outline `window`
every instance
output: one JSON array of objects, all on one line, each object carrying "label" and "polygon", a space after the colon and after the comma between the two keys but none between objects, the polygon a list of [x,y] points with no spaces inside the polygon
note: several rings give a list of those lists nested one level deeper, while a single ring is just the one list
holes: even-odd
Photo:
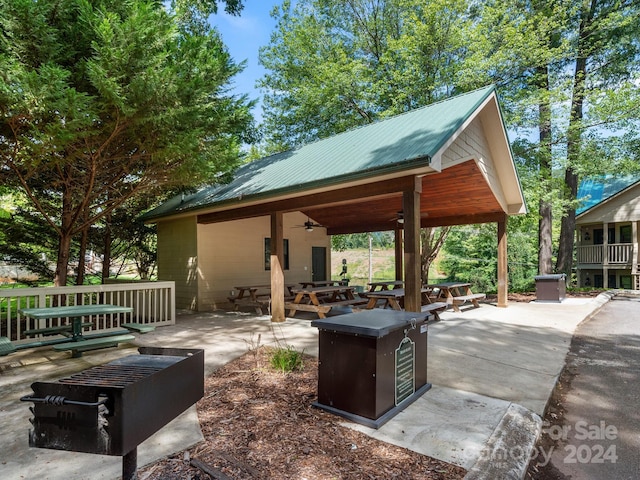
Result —
[{"label": "window", "polygon": [[620,288],[630,290],[632,289],[632,279],[631,275],[620,275]]},{"label": "window", "polygon": [[[271,248],[270,246],[271,240],[270,238],[265,238],[264,245],[264,250],[265,254],[264,258],[265,262],[265,270],[270,270],[271,268],[270,264]],[[284,268],[285,270],[289,270],[289,239],[283,239],[283,246]]]},{"label": "window", "polygon": [[632,230],[631,225],[623,225],[625,226],[620,226],[620,243],[632,243]]}]

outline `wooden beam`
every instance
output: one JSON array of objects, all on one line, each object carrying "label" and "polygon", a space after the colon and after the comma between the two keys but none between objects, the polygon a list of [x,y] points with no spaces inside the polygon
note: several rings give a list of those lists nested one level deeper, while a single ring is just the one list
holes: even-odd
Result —
[{"label": "wooden beam", "polygon": [[498,282],[498,307],[507,307],[508,303],[508,279],[507,256],[507,234],[506,230],[507,220],[507,216],[503,215],[503,219],[497,222],[498,226],[497,240],[498,240],[497,270]]},{"label": "wooden beam", "polygon": [[415,177],[413,188],[403,191],[404,233],[404,256],[405,278],[405,288],[404,307],[407,312],[421,312],[421,263],[420,246],[420,200],[422,185],[421,177]]},{"label": "wooden beam", "polygon": [[[420,224],[421,228],[458,225],[465,225],[497,222],[505,216],[504,211],[481,214],[468,214],[445,217],[434,218],[426,217],[421,219]],[[373,231],[390,231],[395,229],[395,222],[383,221],[385,222],[368,222],[364,221],[361,223],[352,223],[348,225],[331,228],[327,228],[327,235],[333,235],[355,233],[361,233]]]},{"label": "wooden beam", "polygon": [[283,213],[279,211],[271,214],[270,266],[271,268],[271,322],[285,322],[284,281],[284,254]]},{"label": "wooden beam", "polygon": [[403,229],[396,226],[395,233],[394,243],[395,249],[395,279],[399,281],[403,280]]},{"label": "wooden beam", "polygon": [[269,215],[275,211],[288,212],[301,210],[307,208],[319,208],[325,206],[335,206],[357,200],[362,201],[368,198],[381,197],[396,194],[407,189],[414,181],[414,176],[409,176],[390,179],[383,181],[322,192],[252,205],[239,205],[235,208],[228,205],[222,206],[225,210],[198,215],[198,223],[213,223]]}]

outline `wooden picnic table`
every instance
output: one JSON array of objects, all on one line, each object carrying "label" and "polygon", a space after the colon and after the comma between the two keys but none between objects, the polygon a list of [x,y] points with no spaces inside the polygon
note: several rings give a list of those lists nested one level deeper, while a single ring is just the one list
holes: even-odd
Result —
[{"label": "wooden picnic table", "polygon": [[301,288],[313,287],[336,286],[344,286],[348,285],[348,280],[340,279],[336,280],[312,281],[306,281],[300,282]]},{"label": "wooden picnic table", "polygon": [[[366,292],[365,296],[369,299],[366,308],[370,310],[376,308],[379,301],[384,301],[382,308],[389,307],[394,310],[399,311],[403,310],[405,292],[405,288],[393,288],[395,289],[370,292]],[[435,320],[440,321],[439,313],[447,309],[449,305],[445,302],[432,302],[429,296],[431,289],[423,287],[421,290],[421,295],[422,301],[421,312],[433,314]]]},{"label": "wooden picnic table", "polygon": [[91,305],[79,305],[20,309],[20,313],[26,316],[37,320],[71,318],[70,330],[57,327],[35,329],[30,333],[46,335],[50,330],[55,333],[70,333],[69,338],[37,342],[31,346],[41,346],[50,345],[59,350],[72,350],[72,357],[80,357],[84,351],[115,346],[119,343],[136,339],[131,335],[123,335],[121,331],[106,334],[99,334],[84,336],[81,329],[88,324],[83,324],[84,317],[125,313],[133,313],[133,308],[107,304],[95,304]]},{"label": "wooden picnic table", "polygon": [[[271,298],[271,284],[263,284],[259,285],[255,285],[235,286],[234,289],[238,291],[238,296],[229,296],[228,298],[234,305],[234,309],[238,310],[240,306],[247,306],[254,307],[257,314],[263,315],[263,308],[268,308]],[[284,286],[288,290],[289,296],[293,296],[291,289],[296,285],[292,284],[288,284]]]},{"label": "wooden picnic table", "polygon": [[294,316],[297,310],[315,312],[321,318],[326,318],[326,314],[334,307],[340,306],[357,305],[364,305],[368,300],[361,298],[357,298],[354,294],[355,287],[341,286],[323,286],[319,287],[309,287],[297,288],[291,289],[295,295],[293,300],[285,303],[285,308],[289,309],[289,316]]},{"label": "wooden picnic table", "polygon": [[478,308],[480,306],[478,300],[486,297],[486,293],[473,293],[471,289],[471,284],[463,282],[443,282],[439,283],[431,284],[427,286],[437,292],[435,298],[438,301],[444,301],[457,312],[461,311],[459,307],[467,302],[471,302],[474,308]]},{"label": "wooden picnic table", "polygon": [[368,283],[370,292],[374,292],[377,288],[381,291],[385,291],[391,289],[398,289],[404,287],[404,281],[398,280],[394,281],[381,281]]}]

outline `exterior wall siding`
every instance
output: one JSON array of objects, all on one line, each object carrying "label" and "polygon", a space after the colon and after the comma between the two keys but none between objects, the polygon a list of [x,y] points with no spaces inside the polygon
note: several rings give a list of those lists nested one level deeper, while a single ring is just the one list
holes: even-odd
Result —
[{"label": "exterior wall siding", "polygon": [[481,119],[478,117],[457,137],[453,144],[443,152],[442,159],[442,169],[474,159],[485,176],[488,182],[492,186],[499,201],[505,205],[500,187],[500,182],[495,167],[495,163],[485,136]]},{"label": "exterior wall siding", "polygon": [[176,309],[195,309],[197,305],[198,276],[197,271],[198,256],[196,237],[196,221],[194,216],[182,219],[158,222],[157,229],[158,279],[162,281],[175,281]]},{"label": "exterior wall siding", "polygon": [[[204,311],[228,307],[228,297],[235,286],[262,284],[269,285],[271,272],[265,269],[264,241],[270,237],[270,217],[255,218],[219,223],[198,225],[197,233],[198,253],[198,299],[197,310]],[[285,282],[294,284],[303,281],[311,280],[311,254],[313,246],[325,247],[327,251],[327,272],[330,272],[330,239],[322,228],[315,228],[311,233],[300,227],[308,218],[300,213],[284,214],[284,238],[289,240],[289,269],[285,271]]]}]

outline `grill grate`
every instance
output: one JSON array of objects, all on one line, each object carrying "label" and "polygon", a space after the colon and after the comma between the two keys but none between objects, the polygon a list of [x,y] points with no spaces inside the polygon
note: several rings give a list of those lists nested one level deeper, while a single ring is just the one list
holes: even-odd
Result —
[{"label": "grill grate", "polygon": [[114,365],[106,364],[97,366],[62,379],[58,380],[59,383],[88,386],[126,387],[140,380],[161,370],[161,367]]}]

